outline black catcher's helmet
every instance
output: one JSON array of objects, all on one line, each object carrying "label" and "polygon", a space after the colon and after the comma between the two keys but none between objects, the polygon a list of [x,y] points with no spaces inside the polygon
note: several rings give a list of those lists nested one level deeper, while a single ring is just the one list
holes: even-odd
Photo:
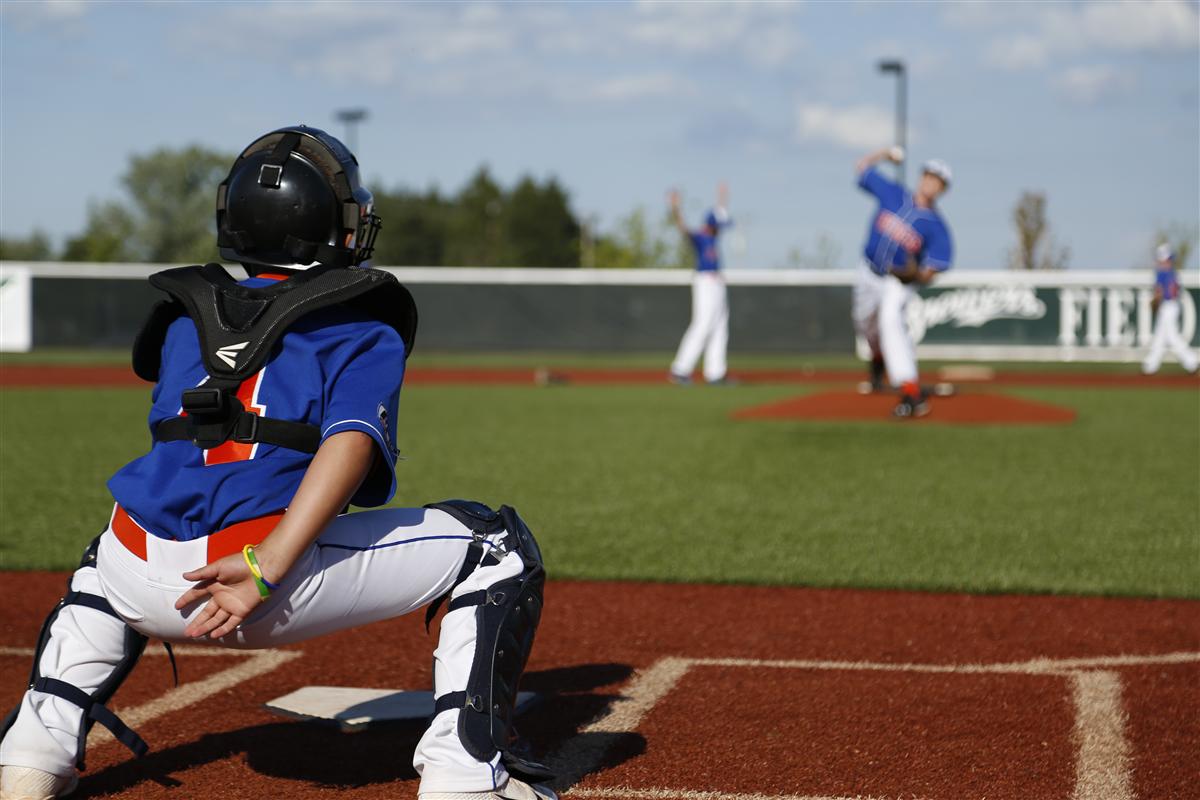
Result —
[{"label": "black catcher's helmet", "polygon": [[381,221],[374,213],[373,195],[361,185],[357,160],[338,139],[318,129],[302,125],[279,129],[257,139],[242,152],[219,187],[216,208],[218,245],[223,260],[301,270],[318,264],[339,267],[355,267],[370,258]]}]

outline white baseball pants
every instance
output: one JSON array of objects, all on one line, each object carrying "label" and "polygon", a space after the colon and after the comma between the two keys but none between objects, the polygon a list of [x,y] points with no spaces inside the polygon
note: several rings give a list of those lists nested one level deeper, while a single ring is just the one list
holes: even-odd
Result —
[{"label": "white baseball pants", "polygon": [[703,374],[706,381],[718,381],[725,377],[727,366],[728,324],[729,318],[726,282],[718,271],[695,272],[692,285],[692,316],[670,369],[675,375],[690,376],[703,353]]},{"label": "white baseball pants", "polygon": [[916,285],[903,283],[893,275],[880,275],[874,272],[866,261],[862,261],[852,297],[852,317],[856,331],[867,341],[873,357],[882,355],[891,384],[897,388],[908,382],[917,382],[918,374],[915,347],[909,334],[905,317],[907,305],[916,292]]},{"label": "white baseball pants", "polygon": [[1170,348],[1182,366],[1191,373],[1198,369],[1197,356],[1188,347],[1179,330],[1180,302],[1176,299],[1161,301],[1158,310],[1150,350],[1142,365],[1143,373],[1150,374],[1157,372],[1161,365],[1165,349]]},{"label": "white baseball pants", "polygon": [[[445,593],[455,581],[472,539],[469,529],[441,510],[410,508],[366,511],[337,517],[287,574],[280,587],[234,634],[204,643],[239,649],[259,649],[302,641],[320,635],[410,613]],[[80,568],[72,578],[72,589],[104,596],[126,623],[144,635],[173,642],[186,642],[183,631],[205,603],[177,612],[174,601],[192,585],[180,575],[206,562],[206,540],[179,542],[148,536],[146,561],[127,550],[110,528],[101,538],[96,568]],[[83,605],[67,605],[59,613],[40,661],[41,674],[70,683],[91,694],[124,655],[124,622]],[[23,698],[19,715],[0,747],[0,764],[32,767],[63,776],[73,775],[81,708],[55,696],[29,690]],[[436,716],[415,750],[414,765],[421,777],[420,792],[482,792],[504,784],[508,776],[498,754],[489,762],[479,762],[465,751],[456,732],[459,709],[450,709]],[[439,693],[464,690],[474,657],[476,630],[474,606],[446,613],[433,661]],[[494,566],[481,566],[454,590],[453,597],[522,573],[521,555],[512,551]],[[501,532],[488,538],[493,547],[508,534]]]}]

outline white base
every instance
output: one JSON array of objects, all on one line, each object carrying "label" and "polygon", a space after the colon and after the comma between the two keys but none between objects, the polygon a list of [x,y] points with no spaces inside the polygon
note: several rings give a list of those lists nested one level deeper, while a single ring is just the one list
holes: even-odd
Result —
[{"label": "white base", "polygon": [[[373,723],[429,719],[434,713],[434,696],[432,691],[412,691],[329,686],[308,686],[266,702],[263,707],[272,713],[295,719],[336,724],[344,733],[363,731]],[[535,705],[539,698],[535,692],[519,692],[516,709],[518,715]]]}]

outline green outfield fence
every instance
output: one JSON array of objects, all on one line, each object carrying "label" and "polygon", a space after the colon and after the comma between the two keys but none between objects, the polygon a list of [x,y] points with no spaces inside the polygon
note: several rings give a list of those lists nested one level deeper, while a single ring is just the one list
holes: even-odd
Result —
[{"label": "green outfield fence", "polygon": [[[675,348],[690,316],[690,271],[472,268],[386,268],[411,288],[421,311],[419,346],[441,351],[663,351]],[[1134,361],[1143,357],[1152,332],[1152,270],[1031,272],[964,270],[950,271],[909,306],[909,323],[922,358],[977,360]],[[55,263],[0,262],[0,350],[21,351],[39,347],[106,348],[128,346],[152,302],[161,296],[146,283],[147,275],[172,265]],[[851,352],[856,346],[849,318],[854,270],[738,270],[727,270],[731,308],[730,349],[736,352]],[[1200,275],[1185,272],[1181,320],[1185,339],[1196,345]]]}]

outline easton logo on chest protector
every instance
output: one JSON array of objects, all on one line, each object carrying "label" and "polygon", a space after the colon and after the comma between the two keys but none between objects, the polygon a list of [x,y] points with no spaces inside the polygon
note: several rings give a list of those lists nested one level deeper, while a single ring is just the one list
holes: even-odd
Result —
[{"label": "easton logo on chest protector", "polygon": [[266,364],[286,330],[305,315],[322,308],[341,306],[359,311],[391,326],[403,339],[406,355],[412,352],[417,324],[417,311],[409,291],[391,275],[380,270],[315,267],[263,288],[242,287],[218,264],[184,267],[153,274],[150,283],[172,297],[156,304],[134,343],[133,370],[143,379],[158,382],[162,348],[169,326],[181,316],[188,315],[196,326],[204,367],[210,379],[200,387],[183,392],[182,405],[188,416],[164,420],[154,429],[157,441],[187,440],[206,450],[227,441],[267,443],[314,454],[320,442],[320,430],[316,425],[261,416],[248,412],[236,395],[237,387]]},{"label": "easton logo on chest protector", "polygon": [[215,357],[219,359],[231,368],[236,368],[236,361],[239,354],[249,343],[247,340],[236,344],[222,347],[215,351]]}]

